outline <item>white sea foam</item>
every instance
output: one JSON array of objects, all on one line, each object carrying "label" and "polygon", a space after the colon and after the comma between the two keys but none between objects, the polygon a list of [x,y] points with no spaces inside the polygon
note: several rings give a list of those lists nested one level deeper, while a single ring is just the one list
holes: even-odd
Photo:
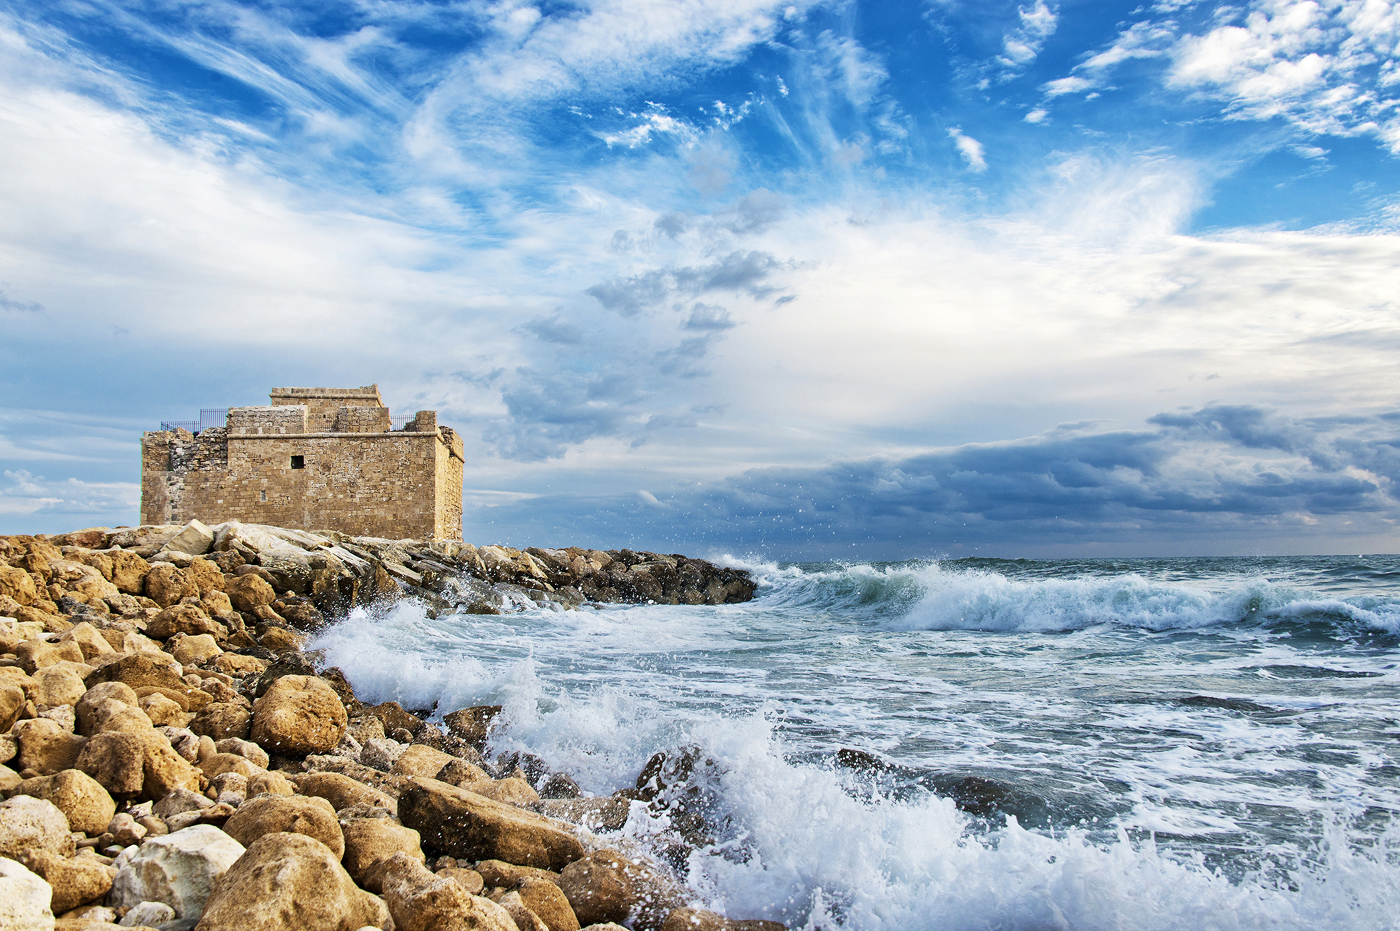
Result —
[{"label": "white sea foam", "polygon": [[[505,703],[512,723],[495,748],[529,747],[556,767],[575,773],[589,791],[603,793],[628,784],[653,750],[694,742],[719,762],[719,790],[730,826],[719,847],[691,855],[689,885],[698,902],[738,917],[766,917],[807,929],[846,928],[858,931],[1007,928],[1028,929],[1248,929],[1387,928],[1400,908],[1400,829],[1387,830],[1370,850],[1356,849],[1338,823],[1307,852],[1314,861],[1270,876],[1227,877],[1195,859],[1166,854],[1148,839],[1092,841],[1084,830],[1029,831],[1012,819],[988,832],[948,800],[928,791],[903,800],[848,792],[850,775],[830,767],[792,761],[770,713],[759,712],[737,719],[709,713],[676,713],[632,694],[619,681],[579,695],[566,695],[539,680],[529,657],[493,670],[462,656],[426,662],[420,646],[397,656],[384,648],[382,625],[366,617],[334,629],[320,641],[368,700],[442,701],[444,708],[488,698]],[[644,842],[665,825],[634,816],[628,832]],[[413,621],[406,605],[388,623],[391,628]]]}]

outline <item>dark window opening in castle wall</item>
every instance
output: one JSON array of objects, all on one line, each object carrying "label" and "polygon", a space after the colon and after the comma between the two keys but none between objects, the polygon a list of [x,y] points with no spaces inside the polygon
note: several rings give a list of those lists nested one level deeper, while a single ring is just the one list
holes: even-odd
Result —
[{"label": "dark window opening in castle wall", "polygon": [[291,469],[305,469],[305,459],[304,455],[293,455],[291,458]]}]

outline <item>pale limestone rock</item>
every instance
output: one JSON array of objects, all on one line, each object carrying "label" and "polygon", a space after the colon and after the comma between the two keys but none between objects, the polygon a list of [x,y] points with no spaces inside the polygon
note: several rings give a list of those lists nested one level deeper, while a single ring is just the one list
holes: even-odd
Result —
[{"label": "pale limestone rock", "polygon": [[439,772],[450,763],[459,761],[451,755],[423,744],[414,744],[401,751],[390,769],[392,773],[408,776],[420,776],[426,778],[436,778]]},{"label": "pale limestone rock", "polygon": [[519,931],[549,931],[548,926],[524,902],[518,892],[511,891],[495,900],[511,917]]},{"label": "pale limestone rock", "polygon": [[18,721],[10,730],[18,742],[18,768],[22,771],[27,769],[41,775],[51,774],[75,767],[75,763],[86,744],[86,738],[73,734],[56,722],[41,717]]},{"label": "pale limestone rock", "polygon": [[380,771],[387,772],[392,771],[395,763],[398,759],[407,749],[409,745],[401,743],[385,737],[378,737],[364,740],[359,760],[360,763]]},{"label": "pale limestone rock", "polygon": [[579,931],[580,924],[568,899],[558,884],[547,879],[535,877],[526,877],[514,890],[521,898],[525,906],[547,926],[548,931]]},{"label": "pale limestone rock", "polygon": [[162,902],[170,906],[179,918],[200,918],[216,882],[244,853],[244,847],[219,829],[209,825],[197,825],[159,837],[150,838],[119,868],[108,902],[117,907],[133,907],[145,901]]},{"label": "pale limestone rock", "polygon": [[0,858],[0,927],[8,931],[54,931],[55,919],[51,909],[52,889],[47,882],[13,859]]},{"label": "pale limestone rock", "polygon": [[48,801],[28,796],[17,796],[0,804],[0,856],[18,860],[25,852],[49,852],[65,857],[73,855],[76,848],[66,817],[60,809]]},{"label": "pale limestone rock", "polygon": [[199,556],[209,552],[214,543],[215,535],[211,529],[197,520],[191,520],[172,537],[163,544],[165,549],[174,550],[195,556]]},{"label": "pale limestone rock", "polygon": [[178,917],[172,907],[162,902],[142,902],[130,910],[117,924],[123,927],[155,927],[174,920]]},{"label": "pale limestone rock", "polygon": [[266,751],[256,744],[250,741],[237,738],[225,738],[216,740],[216,749],[221,753],[230,753],[242,756],[261,768],[265,769],[269,766],[270,759]]},{"label": "pale limestone rock", "polygon": [[37,709],[41,711],[62,706],[73,706],[82,697],[86,690],[82,677],[69,667],[56,665],[36,671],[32,677],[33,683],[30,692],[30,699],[34,702]]}]

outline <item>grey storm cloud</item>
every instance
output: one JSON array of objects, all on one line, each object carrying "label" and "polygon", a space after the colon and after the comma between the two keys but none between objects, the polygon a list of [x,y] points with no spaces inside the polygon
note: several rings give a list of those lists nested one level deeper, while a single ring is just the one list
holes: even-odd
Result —
[{"label": "grey storm cloud", "polygon": [[644,512],[626,497],[570,501],[566,495],[524,503],[518,519],[530,524],[529,509],[542,507],[573,515],[578,527],[634,536],[640,545],[699,540],[718,546],[760,545],[777,552],[836,555],[857,540],[904,548],[969,544],[1066,543],[1249,530],[1261,531],[1269,522],[1302,514],[1314,519],[1341,516],[1375,524],[1399,519],[1400,418],[1364,417],[1325,421],[1290,419],[1260,407],[1213,407],[1152,417],[1150,430],[1095,431],[1080,424],[1013,442],[967,445],[908,457],[834,463],[813,468],[757,468],[701,489],[651,490],[665,507]]},{"label": "grey storm cloud", "polygon": [[657,269],[627,278],[616,278],[586,289],[585,293],[595,298],[603,307],[629,317],[661,303],[674,293],[693,297],[719,291],[746,293],[756,298],[768,296],[777,290],[765,284],[773,273],[788,266],[766,251],[734,251],[711,264]]}]

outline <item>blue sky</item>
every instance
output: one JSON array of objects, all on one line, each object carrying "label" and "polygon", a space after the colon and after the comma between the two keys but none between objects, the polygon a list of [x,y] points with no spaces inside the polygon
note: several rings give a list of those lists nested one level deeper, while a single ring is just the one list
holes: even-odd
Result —
[{"label": "blue sky", "polygon": [[466,439],[468,540],[820,557],[1397,552],[1400,472],[1400,4],[1383,0],[1113,3],[1055,2],[764,3],[760,0],[254,3],[0,0],[0,532],[36,532],[136,522],[139,432],[210,407],[260,403],[272,385],[378,385],[396,412],[435,407]]}]

